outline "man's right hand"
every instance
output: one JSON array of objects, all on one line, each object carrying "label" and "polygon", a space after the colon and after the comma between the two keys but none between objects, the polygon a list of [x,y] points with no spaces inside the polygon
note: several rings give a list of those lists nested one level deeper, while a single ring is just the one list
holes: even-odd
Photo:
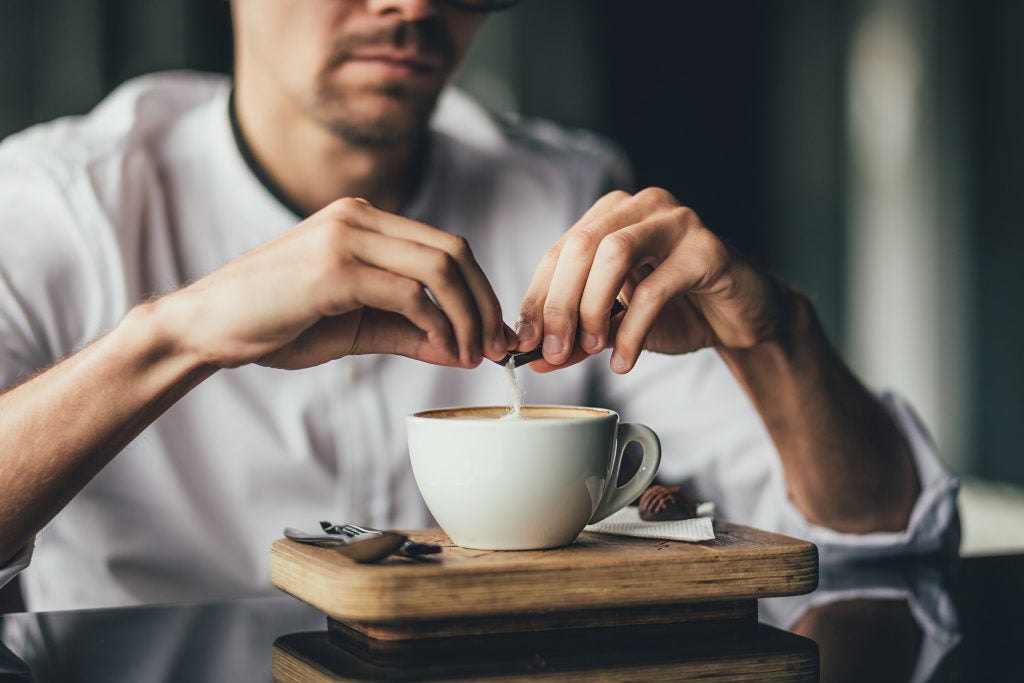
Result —
[{"label": "man's right hand", "polygon": [[177,292],[149,305],[169,315],[181,348],[211,367],[234,367],[249,363],[292,369],[309,367],[352,354],[382,353],[397,354],[435,364],[474,368],[484,356],[498,361],[517,344],[514,334],[503,322],[499,302],[464,238],[375,208],[364,200],[347,198],[332,203],[286,233]]},{"label": "man's right hand", "polygon": [[393,353],[448,366],[470,367],[480,363],[482,353],[497,361],[518,342],[502,321],[499,303],[463,238],[378,210],[362,200],[341,199],[277,238],[171,295],[134,307],[109,334],[20,385],[0,393],[0,566],[16,554],[82,487],[151,422],[219,368],[255,363],[284,368],[310,367],[348,354]]}]

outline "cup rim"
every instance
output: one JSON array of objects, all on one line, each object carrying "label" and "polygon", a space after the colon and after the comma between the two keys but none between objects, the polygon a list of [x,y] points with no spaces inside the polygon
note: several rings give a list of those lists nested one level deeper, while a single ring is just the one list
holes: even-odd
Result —
[{"label": "cup rim", "polygon": [[[517,420],[503,421],[499,419],[493,419],[486,423],[513,426],[576,423],[586,420],[594,420],[619,419],[619,415],[614,411],[609,409],[585,406],[539,404],[523,405],[523,409],[558,410],[566,410],[576,412],[585,412],[600,413],[586,416],[572,417],[547,417],[542,420]],[[416,412],[407,416],[408,420],[435,423],[452,416],[443,414],[448,413],[467,411],[509,411],[509,405],[485,405],[483,406],[453,406],[429,409]],[[482,424],[478,421],[467,421],[462,424]],[[449,424],[453,420],[446,420]]]}]

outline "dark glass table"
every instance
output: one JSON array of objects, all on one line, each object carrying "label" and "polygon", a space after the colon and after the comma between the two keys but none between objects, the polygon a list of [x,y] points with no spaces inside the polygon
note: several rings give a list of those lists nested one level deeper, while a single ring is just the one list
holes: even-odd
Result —
[{"label": "dark glass table", "polygon": [[535,677],[557,680],[669,680],[714,678],[718,680],[816,680],[833,681],[932,681],[1021,680],[1018,652],[1024,645],[1024,625],[1019,617],[1024,603],[1024,554],[964,559],[947,568],[934,563],[894,563],[853,566],[822,566],[820,588],[811,595],[760,601],[760,624],[736,629],[697,625],[541,634],[435,643],[414,650],[392,651],[328,635],[323,614],[285,595],[207,603],[43,613],[19,613],[0,616],[0,679],[32,681],[181,681],[432,680]]}]

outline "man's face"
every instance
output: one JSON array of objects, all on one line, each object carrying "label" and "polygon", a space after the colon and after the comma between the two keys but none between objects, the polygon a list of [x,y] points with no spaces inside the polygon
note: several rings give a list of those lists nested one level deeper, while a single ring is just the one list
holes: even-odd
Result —
[{"label": "man's face", "polygon": [[237,0],[234,4],[238,77],[256,81],[282,95],[307,116],[349,142],[362,145],[384,145],[412,140],[425,128],[442,87],[461,61],[482,18],[479,13],[466,12],[432,0]]}]

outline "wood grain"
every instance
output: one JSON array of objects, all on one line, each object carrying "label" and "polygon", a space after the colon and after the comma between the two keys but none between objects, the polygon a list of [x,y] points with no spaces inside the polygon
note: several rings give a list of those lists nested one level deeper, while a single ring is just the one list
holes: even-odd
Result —
[{"label": "wood grain", "polygon": [[436,562],[419,562],[397,558],[373,565],[358,565],[329,549],[278,539],[271,548],[271,579],[276,587],[314,606],[337,620],[370,624],[544,612],[612,609],[632,606],[753,599],[811,592],[817,585],[817,550],[811,543],[742,526],[717,521],[716,540],[697,544],[584,533],[569,547],[538,551],[478,551],[455,546],[439,529],[408,532],[415,541],[441,544],[445,549]]}]

